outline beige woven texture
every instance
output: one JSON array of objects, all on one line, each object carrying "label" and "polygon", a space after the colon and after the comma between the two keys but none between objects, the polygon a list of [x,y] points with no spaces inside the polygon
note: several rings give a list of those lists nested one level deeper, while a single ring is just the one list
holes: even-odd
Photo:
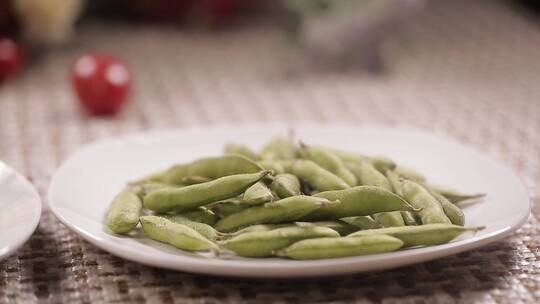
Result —
[{"label": "beige woven texture", "polygon": [[[72,45],[48,53],[17,80],[0,87],[0,159],[25,173],[37,187],[45,203],[48,184],[55,169],[65,157],[85,143],[112,136],[150,129],[237,122],[298,121],[345,122],[362,124],[407,125],[447,135],[484,152],[514,169],[524,181],[533,197],[540,193],[540,30],[535,22],[507,4],[493,1],[433,1],[400,35],[395,37],[383,50],[389,68],[385,75],[373,76],[363,73],[315,72],[291,75],[290,49],[280,31],[271,26],[259,25],[216,33],[196,33],[173,29],[91,24],[83,26]],[[227,279],[150,268],[114,257],[84,241],[61,224],[45,208],[39,228],[27,244],[13,256],[0,263],[0,303],[85,303],[113,302],[184,303],[286,302],[417,303],[540,303],[540,200],[535,200],[533,215],[527,224],[512,237],[480,249],[430,262],[388,271],[306,281]],[[121,55],[130,65],[136,78],[134,97],[130,106],[114,119],[93,118],[85,114],[73,97],[67,72],[75,57],[88,49],[106,50]]]}]

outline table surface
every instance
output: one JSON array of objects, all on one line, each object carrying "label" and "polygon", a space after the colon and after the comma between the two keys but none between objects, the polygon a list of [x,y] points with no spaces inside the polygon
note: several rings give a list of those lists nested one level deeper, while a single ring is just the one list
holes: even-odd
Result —
[{"label": "table surface", "polygon": [[[262,24],[214,33],[191,32],[177,29],[142,26],[130,27],[120,24],[84,24],[72,44],[46,54],[18,79],[0,88],[0,159],[26,174],[38,189],[44,201],[45,209],[38,229],[26,245],[13,256],[0,263],[0,303],[40,302],[45,303],[153,302],[176,303],[274,302],[437,303],[540,303],[540,200],[536,199],[540,191],[540,31],[537,23],[500,1],[456,1],[434,1],[382,49],[388,67],[383,74],[325,71],[298,72],[287,41],[276,27]],[[276,121],[311,121],[412,126],[445,134],[484,152],[514,169],[524,181],[533,199],[533,214],[527,224],[512,237],[480,249],[425,263],[387,271],[313,280],[257,280],[222,278],[156,269],[123,260],[96,248],[65,228],[47,209],[46,192],[52,174],[64,158],[84,144],[106,137],[152,129],[237,122],[267,122]],[[75,57],[90,48],[118,53],[129,63],[135,76],[134,94],[131,105],[114,119],[89,117],[80,109],[72,94],[67,72]]]}]

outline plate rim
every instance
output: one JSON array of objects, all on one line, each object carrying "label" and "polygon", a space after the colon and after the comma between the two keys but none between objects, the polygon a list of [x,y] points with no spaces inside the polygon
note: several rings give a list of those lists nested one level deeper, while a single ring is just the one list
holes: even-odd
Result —
[{"label": "plate rim", "polygon": [[35,187],[25,176],[15,169],[4,162],[0,160],[0,166],[4,166],[8,170],[10,170],[12,174],[14,174],[29,192],[31,192],[34,198],[31,203],[35,209],[35,214],[32,219],[29,223],[27,222],[29,228],[27,233],[20,237],[14,242],[10,244],[6,244],[7,250],[3,252],[0,250],[0,262],[5,260],[14,254],[29,240],[36,230],[40,222],[43,209],[41,197],[40,197],[39,193]]},{"label": "plate rim", "polygon": [[[372,124],[368,125],[356,124],[340,124],[286,123],[279,122],[275,123],[247,123],[202,125],[174,128],[157,129],[120,135],[98,140],[82,146],[65,158],[55,172],[49,185],[48,194],[49,207],[58,220],[71,230],[93,245],[114,255],[144,265],[173,270],[212,275],[233,277],[280,278],[320,277],[389,269],[432,260],[481,247],[505,238],[523,226],[530,217],[531,203],[529,192],[522,179],[503,163],[497,161],[488,155],[457,141],[447,135],[436,132],[431,132],[407,126],[388,126]],[[265,129],[286,129],[295,128],[299,129],[329,127],[336,129],[343,128],[347,129],[352,128],[365,130],[385,131],[412,132],[419,135],[446,141],[459,146],[479,156],[502,169],[518,182],[527,199],[527,211],[513,224],[480,236],[472,236],[466,239],[431,247],[413,248],[398,252],[403,256],[388,263],[364,267],[360,270],[347,266],[355,266],[359,257],[350,257],[309,261],[302,261],[280,260],[274,264],[269,259],[262,263],[257,260],[227,260],[226,264],[221,260],[198,257],[180,256],[185,262],[181,264],[167,264],[169,259],[158,260],[154,258],[149,258],[138,252],[125,249],[123,245],[112,245],[66,219],[61,212],[61,207],[55,205],[53,197],[58,172],[76,156],[97,146],[108,145],[129,140],[133,141],[139,138],[146,138],[154,134],[163,134],[191,132],[207,132],[213,129],[226,130],[240,130],[248,125],[252,128]],[[374,261],[384,259],[385,255],[397,253],[393,252],[367,256],[362,256],[364,264],[369,259]],[[317,263],[316,268],[326,268],[323,274],[319,271],[304,271],[313,263]],[[266,271],[262,272],[252,272],[255,267]],[[302,273],[294,272],[298,269],[302,269]],[[276,263],[282,264],[276,269]],[[332,268],[339,264],[341,268]],[[416,252],[422,250],[421,254]]]}]

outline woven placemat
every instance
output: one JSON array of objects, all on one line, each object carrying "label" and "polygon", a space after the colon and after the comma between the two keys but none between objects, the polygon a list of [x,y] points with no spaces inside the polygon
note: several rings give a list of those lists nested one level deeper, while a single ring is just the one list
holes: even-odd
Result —
[{"label": "woven placemat", "polygon": [[[51,175],[63,159],[83,144],[107,137],[150,129],[237,122],[300,121],[339,122],[411,126],[444,134],[484,152],[514,169],[524,181],[533,197],[540,195],[540,30],[535,23],[502,1],[434,1],[383,49],[388,66],[387,71],[380,75],[318,71],[291,74],[290,46],[277,28],[267,25],[256,25],[215,33],[188,32],[174,29],[94,23],[83,25],[73,44],[49,53],[17,80],[0,87],[0,159],[25,173],[36,185],[46,205],[46,192]],[[320,302],[389,303],[540,303],[540,200],[536,199],[533,206],[533,215],[526,225],[510,238],[483,248],[430,262],[387,271],[313,280],[256,280],[220,278],[151,268],[117,258],[85,242],[58,222],[46,206],[39,227],[28,243],[12,257],[0,263],[0,303],[98,303],[102,302],[225,303],[247,302],[306,303]],[[72,95],[67,72],[75,56],[89,49],[106,50],[120,55],[130,64],[135,76],[133,103],[115,119],[89,117],[80,110]]]}]

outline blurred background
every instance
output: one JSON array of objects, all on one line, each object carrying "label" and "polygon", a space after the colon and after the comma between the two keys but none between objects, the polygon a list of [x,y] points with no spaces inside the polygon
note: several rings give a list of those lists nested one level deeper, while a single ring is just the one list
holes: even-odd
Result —
[{"label": "blurred background", "polygon": [[[540,175],[540,19],[538,1],[527,0],[115,0],[0,0],[0,159],[26,175],[40,192],[45,207],[38,230],[19,254],[0,264],[0,302],[16,303],[171,302],[216,303],[260,300],[264,302],[289,302],[353,301],[358,297],[375,302],[455,303],[537,303],[540,289],[538,254]],[[83,241],[54,218],[47,208],[47,189],[55,169],[71,153],[87,143],[108,137],[154,129],[188,127],[227,123],[264,123],[278,121],[292,125],[301,122],[412,127],[442,134],[481,151],[513,169],[526,184],[533,201],[531,220],[510,239],[472,252],[424,264],[374,274],[302,283],[278,280],[253,283],[156,270],[116,258]]]},{"label": "blurred background", "polygon": [[308,121],[365,124],[406,125],[448,134],[496,155],[524,174],[530,188],[537,192],[540,119],[540,39],[538,5],[536,1],[348,0],[333,1],[327,0],[130,0],[0,0],[0,157],[45,186],[58,163],[70,152],[82,144],[103,137],[149,129],[219,123],[284,121],[289,122]]}]

